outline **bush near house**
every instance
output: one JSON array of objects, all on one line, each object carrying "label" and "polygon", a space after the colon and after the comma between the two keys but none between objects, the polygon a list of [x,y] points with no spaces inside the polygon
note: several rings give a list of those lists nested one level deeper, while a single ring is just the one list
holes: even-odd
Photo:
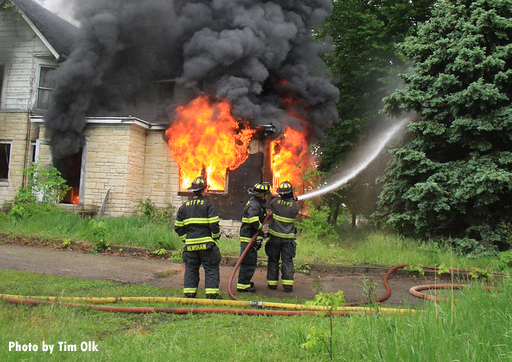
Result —
[{"label": "bush near house", "polygon": [[49,212],[55,209],[55,207],[64,197],[69,189],[64,178],[62,178],[60,173],[55,167],[43,165],[39,163],[31,163],[33,164],[23,171],[27,177],[28,181],[27,185],[20,187],[11,205],[3,205],[8,208],[8,214],[13,220],[17,220],[43,212]]}]

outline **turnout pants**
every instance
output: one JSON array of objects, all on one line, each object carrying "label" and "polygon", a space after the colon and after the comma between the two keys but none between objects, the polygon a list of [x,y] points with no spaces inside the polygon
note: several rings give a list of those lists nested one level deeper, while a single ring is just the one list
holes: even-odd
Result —
[{"label": "turnout pants", "polygon": [[219,285],[220,279],[219,270],[219,266],[221,259],[220,251],[217,245],[214,245],[208,249],[196,251],[183,251],[183,260],[186,264],[185,268],[184,285],[184,293],[189,294],[196,294],[200,280],[199,269],[202,263],[205,273],[205,290],[207,295],[219,294]]},{"label": "turnout pants", "polygon": [[[253,276],[257,266],[257,250],[253,247],[250,249],[242,261],[240,267],[238,277],[237,289],[246,289],[251,287],[251,280]],[[249,243],[245,242],[241,242],[241,248],[240,255],[243,253]]]},{"label": "turnout pants", "polygon": [[267,280],[269,286],[277,286],[279,281],[279,261],[282,260],[281,275],[281,280],[283,285],[293,286],[294,280],[294,268],[293,259],[296,254],[296,243],[294,239],[280,238],[272,235],[265,245],[265,251],[268,257]]}]

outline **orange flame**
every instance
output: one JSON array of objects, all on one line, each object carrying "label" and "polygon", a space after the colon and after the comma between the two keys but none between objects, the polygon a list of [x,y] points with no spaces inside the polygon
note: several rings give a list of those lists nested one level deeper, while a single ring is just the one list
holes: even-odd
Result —
[{"label": "orange flame", "polygon": [[313,165],[313,156],[308,151],[308,143],[306,139],[306,135],[286,125],[283,136],[279,139],[272,141],[270,146],[271,158],[271,166],[273,177],[273,188],[276,189],[280,182],[287,181],[291,182],[298,194],[301,194],[304,188],[304,182],[302,179],[303,175],[310,165]]},{"label": "orange flame", "polygon": [[227,169],[235,169],[245,161],[250,153],[248,147],[255,130],[249,129],[246,123],[243,127],[232,117],[229,103],[225,101],[210,101],[209,96],[199,96],[185,106],[181,106],[176,109],[176,114],[171,126],[166,131],[170,148],[173,156],[179,165],[181,188],[183,190],[188,188],[195,177],[202,175],[206,177],[210,190],[224,190],[226,178]]},{"label": "orange flame", "polygon": [[77,188],[73,188],[69,191],[71,192],[70,197],[71,201],[69,201],[73,204],[78,204],[79,202],[79,189]]}]

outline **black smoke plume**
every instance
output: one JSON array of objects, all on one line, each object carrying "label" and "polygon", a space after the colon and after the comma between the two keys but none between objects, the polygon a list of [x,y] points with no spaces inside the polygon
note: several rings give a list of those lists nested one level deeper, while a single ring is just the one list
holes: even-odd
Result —
[{"label": "black smoke plume", "polygon": [[81,0],[76,2],[75,16],[80,23],[80,36],[72,53],[56,72],[56,88],[54,92],[54,104],[45,115],[45,121],[54,156],[57,160],[78,152],[82,145],[82,132],[86,123],[86,116],[135,115],[137,106],[144,108],[139,96],[155,84],[168,89],[157,105],[166,117],[154,116],[150,121],[169,122],[175,107],[205,93],[216,99],[228,99],[235,117],[248,120],[252,126],[272,124],[280,131],[285,124],[300,129],[306,125],[311,132],[311,138],[320,137],[322,129],[337,121],[336,103],[338,99],[338,89],[331,84],[328,71],[319,57],[323,47],[313,40],[313,31],[331,13],[332,0],[192,0]]}]

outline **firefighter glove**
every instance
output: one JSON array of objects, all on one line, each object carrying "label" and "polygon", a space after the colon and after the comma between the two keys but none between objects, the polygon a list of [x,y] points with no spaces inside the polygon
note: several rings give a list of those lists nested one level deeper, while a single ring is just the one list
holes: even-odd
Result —
[{"label": "firefighter glove", "polygon": [[259,250],[262,246],[263,242],[263,238],[262,236],[258,236],[254,242],[253,248],[254,246],[255,250]]}]

